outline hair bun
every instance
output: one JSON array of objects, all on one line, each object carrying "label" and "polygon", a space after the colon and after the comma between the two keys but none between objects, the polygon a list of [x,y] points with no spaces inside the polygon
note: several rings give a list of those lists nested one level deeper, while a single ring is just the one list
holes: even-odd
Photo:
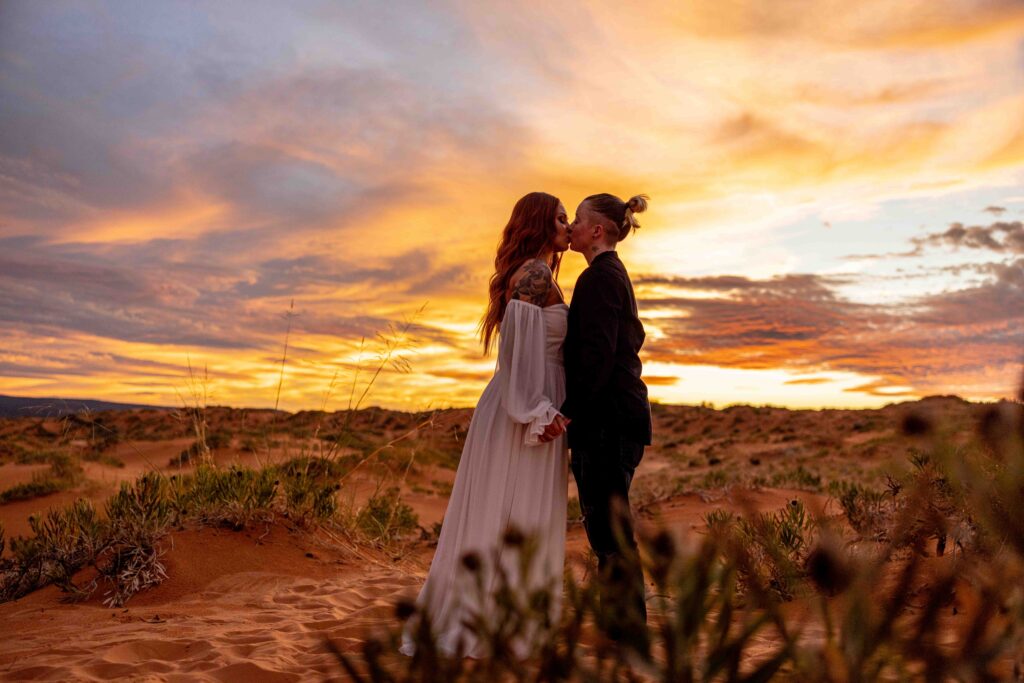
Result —
[{"label": "hair bun", "polygon": [[640,228],[640,222],[635,218],[634,214],[642,212],[646,210],[649,197],[642,194],[631,197],[629,201],[625,203],[624,217],[621,225],[621,229],[619,237],[620,241],[626,237],[630,232]]},{"label": "hair bun", "polygon": [[639,213],[644,212],[647,208],[649,196],[644,194],[640,194],[632,197],[626,203],[629,210],[634,213]]}]

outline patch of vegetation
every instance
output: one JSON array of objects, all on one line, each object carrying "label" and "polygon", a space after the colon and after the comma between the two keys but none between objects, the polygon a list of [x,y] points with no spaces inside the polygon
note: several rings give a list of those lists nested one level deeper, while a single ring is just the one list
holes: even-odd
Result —
[{"label": "patch of vegetation", "polygon": [[[641,674],[656,680],[767,680],[776,676],[819,681],[825,664],[838,681],[870,674],[871,679],[943,676],[954,670],[964,679],[998,679],[1018,641],[1022,614],[1019,602],[1011,602],[1012,626],[1007,628],[995,605],[970,614],[955,643],[949,642],[949,625],[937,615],[947,610],[956,575],[944,572],[937,580],[922,582],[921,564],[911,561],[898,571],[894,585],[883,587],[878,580],[887,560],[858,560],[845,554],[830,537],[814,538],[804,512],[796,505],[746,522],[726,511],[709,514],[708,525],[727,528],[725,533],[709,533],[695,549],[681,552],[666,531],[644,539],[642,559],[656,587],[648,606],[653,618],[646,624],[628,613],[610,617],[599,598],[627,588],[614,575],[577,586],[570,577],[561,619],[547,619],[543,595],[520,601],[524,591],[505,586],[506,576],[498,575],[498,619],[473,622],[469,625],[488,649],[481,660],[446,657],[438,648],[428,615],[407,602],[397,606],[399,616],[409,622],[418,653],[413,659],[390,656],[399,641],[397,628],[388,638],[367,641],[360,661],[335,650],[340,662],[354,681],[519,679],[522,663],[514,654],[523,645],[534,654],[530,670],[562,672],[563,680],[633,681]],[[827,635],[821,639],[801,639],[800,634],[808,619],[792,625],[779,605],[786,600],[806,600],[810,617]],[[583,646],[579,635],[589,627],[598,631],[596,647]],[[480,564],[467,558],[464,571],[481,573]],[[840,601],[819,600],[815,593],[844,596]],[[982,591],[995,590],[987,580]]]},{"label": "patch of vegetation", "polygon": [[806,575],[804,567],[809,552],[817,537],[817,525],[808,514],[800,501],[793,500],[783,508],[771,513],[762,513],[744,517],[722,509],[716,509],[704,515],[703,519],[709,533],[746,547],[745,563],[737,568],[739,589],[759,591],[763,595],[771,594],[782,600],[793,600],[800,582]]},{"label": "patch of vegetation", "polygon": [[707,472],[699,481],[696,487],[704,489],[719,489],[736,482],[736,478],[723,469],[718,469]]},{"label": "patch of vegetation", "polygon": [[65,453],[54,452],[49,455],[50,463],[49,470],[33,473],[32,479],[28,482],[16,485],[0,493],[0,504],[23,500],[27,500],[70,489],[77,485],[82,479],[82,468],[75,459]]},{"label": "patch of vegetation", "polygon": [[179,452],[179,454],[169,459],[168,465],[174,467],[180,467],[189,463],[195,459],[200,458],[205,451],[202,445],[197,441],[191,444],[186,448]]},{"label": "patch of vegetation", "polygon": [[771,475],[769,482],[772,487],[784,487],[817,492],[822,490],[822,476],[805,468],[803,464],[799,464],[797,467],[786,469]]},{"label": "patch of vegetation", "polygon": [[387,543],[404,534],[418,528],[418,517],[411,507],[401,501],[399,488],[394,487],[375,493],[356,515],[355,520],[357,526],[370,541]]},{"label": "patch of vegetation", "polygon": [[[772,513],[738,515],[715,510],[704,518],[710,530],[697,544],[678,544],[666,530],[642,538],[640,559],[655,588],[649,592],[647,624],[629,609],[609,610],[617,595],[629,590],[628,573],[613,572],[578,583],[567,574],[564,604],[556,620],[548,610],[552,595],[527,591],[499,571],[494,577],[497,588],[482,599],[494,598],[496,618],[466,622],[486,651],[477,659],[449,656],[438,647],[429,614],[410,602],[397,605],[397,615],[416,644],[415,657],[395,657],[403,625],[398,623],[386,637],[367,639],[358,658],[333,649],[342,667],[354,681],[404,681],[581,680],[585,681],[690,680],[1011,680],[1020,672],[1024,622],[1024,508],[1018,502],[1024,486],[1024,408],[1019,403],[996,406],[982,413],[979,432],[987,447],[980,452],[936,436],[941,430],[923,428],[916,437],[922,447],[903,476],[889,475],[886,491],[843,480],[829,486],[848,518],[867,529],[880,524],[886,531],[863,548],[842,538],[846,527],[810,518],[798,501]],[[954,556],[924,563],[925,542],[935,532],[953,540]],[[462,563],[468,586],[492,585],[480,557],[467,556]],[[502,551],[529,554],[530,540],[519,537]],[[526,666],[520,656],[523,650],[532,655]]]},{"label": "patch of vegetation", "polygon": [[457,470],[458,464],[461,458],[461,444],[456,443],[449,448],[418,448],[416,451],[416,459],[422,464],[430,464],[442,467],[451,470]]},{"label": "patch of vegetation", "polygon": [[[223,525],[240,531],[253,521],[268,521],[273,519],[273,506],[280,481],[277,472],[273,468],[255,469],[233,466],[225,470],[202,464],[191,476],[172,476],[169,481],[169,502],[179,518],[193,518],[204,524]],[[290,501],[286,499],[286,509],[291,510]]]},{"label": "patch of vegetation", "polygon": [[886,507],[887,497],[884,492],[872,489],[853,482],[841,480],[830,482],[828,491],[839,503],[847,520],[853,529],[862,533],[866,533],[878,528],[883,519],[888,519],[890,515]]},{"label": "patch of vegetation", "polygon": [[215,451],[230,447],[233,438],[230,432],[214,430],[205,432],[202,439],[198,439],[169,460],[169,465],[179,467],[194,461],[201,461],[209,456]]},{"label": "patch of vegetation", "polygon": [[437,480],[432,480],[431,484],[434,488],[434,492],[445,497],[450,497],[453,489],[453,483],[447,481]]},{"label": "patch of vegetation", "polygon": [[[340,484],[334,483],[335,477],[330,474],[329,469],[332,462],[317,459],[308,461],[305,467],[294,466],[290,468],[280,469],[287,507],[294,518],[304,523],[327,520],[337,512],[336,491],[340,489]],[[318,467],[312,463],[323,463]]]},{"label": "patch of vegetation", "polygon": [[365,437],[363,434],[352,431],[346,428],[333,432],[322,433],[319,438],[324,441],[331,443],[338,448],[355,450],[367,455],[374,450],[378,444]]},{"label": "patch of vegetation", "polygon": [[9,437],[0,443],[0,462],[11,461],[20,464],[33,464],[50,462],[54,454],[64,452],[49,448],[31,448],[26,446],[15,437]]},{"label": "patch of vegetation", "polygon": [[[134,482],[123,482],[118,493],[106,502],[104,518],[97,515],[91,504],[83,498],[64,508],[29,518],[33,536],[10,539],[11,557],[0,559],[0,602],[15,599],[44,585],[56,584],[74,600],[87,598],[96,590],[101,579],[108,586],[105,603],[114,606],[123,605],[134,594],[166,579],[161,540],[173,526],[188,523],[223,526],[239,530],[255,522],[270,522],[279,514],[302,523],[327,523],[333,519],[337,509],[334,497],[338,487],[326,465],[310,461],[309,467],[270,467],[258,470],[239,467],[220,469],[204,464],[186,476],[148,473]],[[408,530],[410,509],[391,497],[377,503],[367,518],[391,512],[388,540]],[[96,568],[96,578],[83,585],[74,584],[73,575],[87,565]]]}]

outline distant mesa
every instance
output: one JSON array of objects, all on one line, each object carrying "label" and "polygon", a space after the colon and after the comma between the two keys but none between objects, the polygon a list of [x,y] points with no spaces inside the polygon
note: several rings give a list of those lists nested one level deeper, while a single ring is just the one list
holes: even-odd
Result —
[{"label": "distant mesa", "polygon": [[146,409],[161,410],[172,410],[168,407],[140,404],[129,404],[87,399],[19,397],[0,395],[0,418],[15,417],[57,417],[84,412],[94,412],[116,410]]},{"label": "distant mesa", "polygon": [[920,402],[935,402],[939,403],[943,402],[962,403],[969,403],[971,402],[957,395],[949,394],[947,395],[929,395],[920,399]]}]

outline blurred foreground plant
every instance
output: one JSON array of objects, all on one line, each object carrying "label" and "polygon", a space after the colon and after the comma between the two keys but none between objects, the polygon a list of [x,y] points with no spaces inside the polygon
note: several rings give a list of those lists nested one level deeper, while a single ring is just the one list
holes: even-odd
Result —
[{"label": "blurred foreground plant", "polygon": [[[664,529],[641,539],[641,555],[649,583],[647,638],[611,639],[600,611],[599,593],[620,590],[613,575],[578,582],[568,575],[560,618],[550,625],[524,605],[549,604],[556,596],[525,595],[498,579],[493,595],[498,604],[490,619],[475,617],[467,623],[487,651],[482,659],[447,658],[438,647],[428,616],[408,602],[396,606],[400,621],[413,619],[416,654],[408,658],[397,654],[402,624],[366,639],[356,654],[328,642],[346,673],[355,681],[762,681],[777,677],[806,681],[943,680],[981,681],[1020,680],[1020,661],[1024,644],[1024,449],[1024,411],[1020,402],[1004,402],[982,409],[979,424],[985,452],[969,452],[925,417],[904,427],[922,440],[916,464],[905,482],[891,480],[889,493],[871,494],[853,487],[834,488],[848,519],[811,519],[798,502],[773,513],[742,516],[719,510],[706,516],[707,533],[685,544]],[[513,644],[530,622],[548,636],[520,660]],[[945,553],[949,538],[956,553]]]}]

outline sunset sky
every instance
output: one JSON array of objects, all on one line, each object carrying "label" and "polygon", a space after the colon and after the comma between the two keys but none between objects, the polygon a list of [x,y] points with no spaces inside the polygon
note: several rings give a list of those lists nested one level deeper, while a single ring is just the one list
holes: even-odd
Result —
[{"label": "sunset sky", "polygon": [[[384,370],[365,403],[415,410],[474,403],[495,366],[476,337],[498,237],[516,199],[536,189],[560,196],[570,214],[588,193],[650,194],[640,231],[621,244],[647,331],[643,369],[655,401],[868,407],[937,393],[989,400],[1011,394],[1024,352],[1024,1],[700,0],[686,3],[602,2],[49,2],[4,0],[0,16],[0,393],[177,405],[188,388],[188,366],[206,370],[210,404],[273,406],[291,301],[294,308],[280,407],[343,409],[358,365],[360,392],[390,327],[410,323],[411,341],[399,344],[410,371]],[[568,294],[585,262],[570,252],[559,277]]]}]

